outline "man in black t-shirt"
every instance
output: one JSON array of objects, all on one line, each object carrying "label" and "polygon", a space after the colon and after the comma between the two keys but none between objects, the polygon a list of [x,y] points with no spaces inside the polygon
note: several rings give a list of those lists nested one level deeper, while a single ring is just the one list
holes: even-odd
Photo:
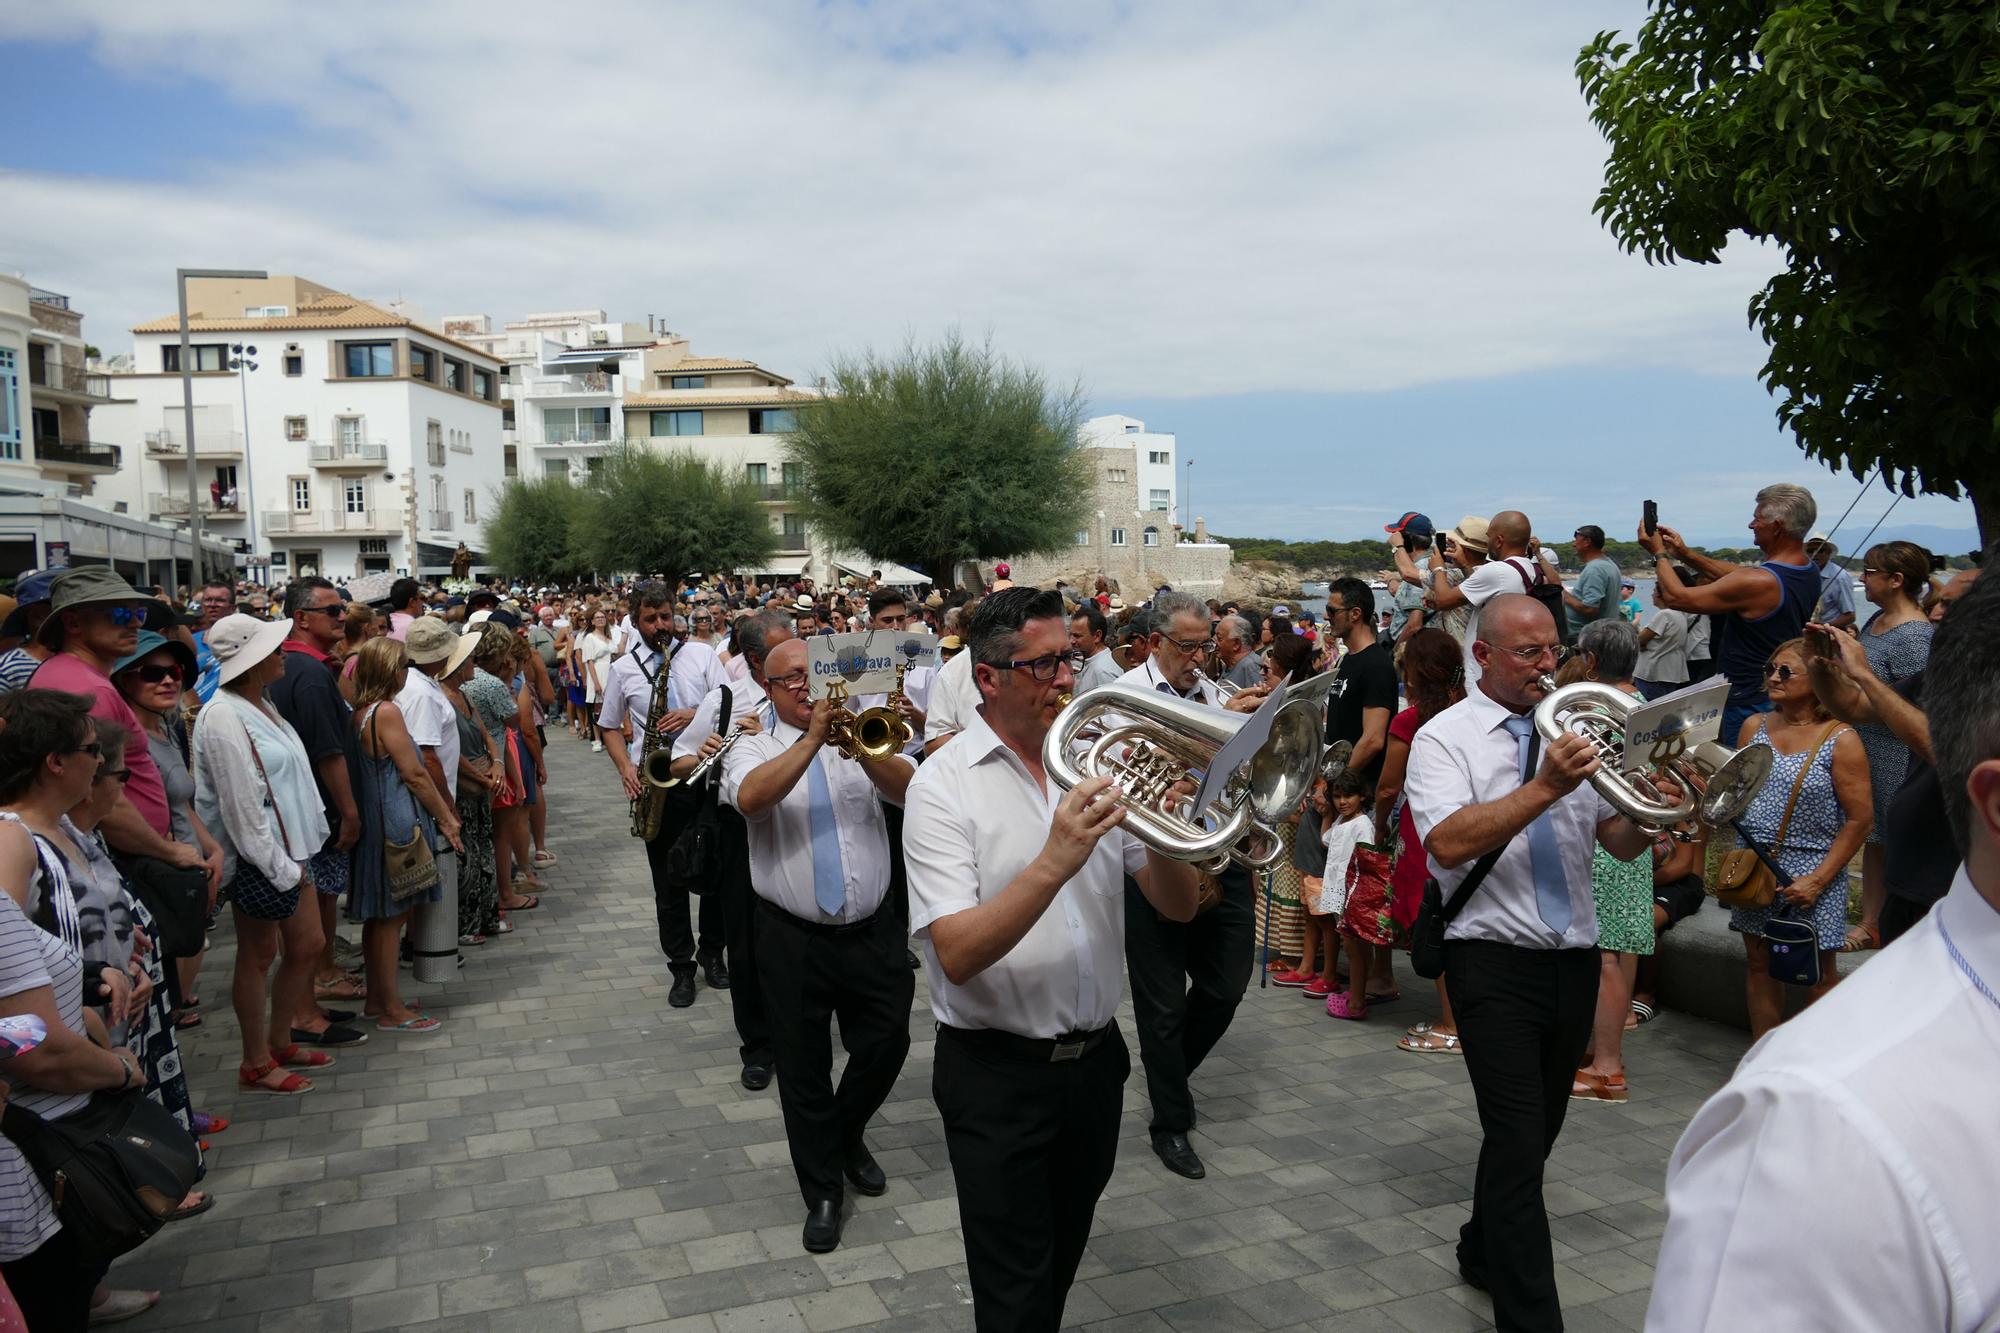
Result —
[{"label": "man in black t-shirt", "polygon": [[[325,943],[315,977],[316,989],[341,986],[342,978],[334,963],[337,901],[347,887],[349,856],[360,835],[360,819],[354,796],[358,789],[359,748],[348,705],[340,693],[330,652],[342,641],[345,606],[332,582],[315,576],[293,582],[285,601],[292,614],[292,631],[282,645],[285,674],[268,690],[271,703],[299,735],[309,757],[331,832],[326,845],[307,862],[318,900]],[[365,1033],[330,1021],[317,1002],[293,1020],[292,1040],[317,1045],[349,1045],[364,1039]],[[354,999],[351,984],[331,993]]]},{"label": "man in black t-shirt", "polygon": [[1345,740],[1353,744],[1350,767],[1362,774],[1372,792],[1380,773],[1390,720],[1398,701],[1398,679],[1391,651],[1379,643],[1375,627],[1375,603],[1372,589],[1359,578],[1345,577],[1330,584],[1325,612],[1326,634],[1344,644],[1346,652],[1339,665],[1336,684],[1330,700],[1326,738],[1329,744]]}]

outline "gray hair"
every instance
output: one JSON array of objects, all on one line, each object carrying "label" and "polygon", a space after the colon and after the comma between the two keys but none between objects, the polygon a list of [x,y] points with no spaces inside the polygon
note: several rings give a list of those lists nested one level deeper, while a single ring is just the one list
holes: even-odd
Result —
[{"label": "gray hair", "polygon": [[1922,703],[1928,722],[1946,811],[1961,857],[1970,857],[1976,816],[1966,787],[1972,772],[1979,764],[2000,758],[2000,576],[1993,573],[2000,558],[2000,545],[1988,548],[1982,572],[1945,615],[1934,636],[1924,679]]},{"label": "gray hair", "polygon": [[1248,644],[1251,640],[1252,631],[1248,619],[1236,613],[1221,617],[1217,623],[1218,636],[1225,631],[1234,642]]},{"label": "gray hair", "polygon": [[1809,533],[1817,518],[1817,504],[1809,489],[1792,484],[1780,483],[1765,487],[1756,494],[1757,515],[1779,523],[1789,538],[1802,539]]},{"label": "gray hair", "polygon": [[1174,617],[1185,614],[1199,618],[1205,627],[1209,622],[1211,612],[1206,602],[1190,593],[1174,589],[1154,595],[1151,606],[1153,629],[1167,633]]},{"label": "gray hair", "polygon": [[772,634],[781,630],[789,631],[792,627],[789,618],[772,611],[761,611],[736,621],[732,629],[732,644],[735,650],[747,659],[755,657],[760,675],[763,658],[767,655]]},{"label": "gray hair", "polygon": [[1597,679],[1607,683],[1619,683],[1632,679],[1639,648],[1637,631],[1632,624],[1621,619],[1596,620],[1584,627],[1579,636],[1578,649],[1594,657]]}]

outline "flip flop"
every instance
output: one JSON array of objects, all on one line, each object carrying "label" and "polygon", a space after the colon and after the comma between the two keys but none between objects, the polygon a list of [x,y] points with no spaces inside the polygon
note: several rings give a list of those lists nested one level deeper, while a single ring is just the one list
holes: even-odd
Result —
[{"label": "flip flop", "polygon": [[1646,1003],[1634,1000],[1630,1007],[1635,1016],[1637,1025],[1643,1025],[1657,1017],[1654,1007]]},{"label": "flip flop", "polygon": [[1387,1003],[1399,1001],[1401,997],[1399,989],[1381,993],[1367,992],[1364,998],[1368,1004]]},{"label": "flip flop", "polygon": [[167,1221],[183,1220],[197,1216],[211,1209],[215,1203],[215,1195],[205,1191],[195,1191],[200,1197],[200,1202],[191,1204],[185,1202],[166,1216]]},{"label": "flip flop", "polygon": [[500,910],[509,912],[536,910],[541,905],[539,895],[528,894],[522,897],[520,901],[513,905],[505,904],[500,904]]},{"label": "flip flop", "polygon": [[365,983],[345,973],[327,981],[315,982],[314,991],[316,1000],[352,1000],[364,998],[366,993]]},{"label": "flip flop", "polygon": [[201,1027],[203,1023],[203,1016],[197,1012],[184,1011],[176,1016],[173,1022],[173,1027],[178,1031],[186,1031]]},{"label": "flip flop", "polygon": [[1457,1034],[1440,1033],[1428,1028],[1424,1032],[1405,1035],[1398,1043],[1399,1049],[1419,1053],[1462,1054],[1461,1040]]},{"label": "flip flop", "polygon": [[394,1024],[378,1021],[376,1025],[379,1031],[390,1033],[423,1035],[438,1031],[442,1025],[441,1020],[422,1014],[415,1014],[410,1018]]}]

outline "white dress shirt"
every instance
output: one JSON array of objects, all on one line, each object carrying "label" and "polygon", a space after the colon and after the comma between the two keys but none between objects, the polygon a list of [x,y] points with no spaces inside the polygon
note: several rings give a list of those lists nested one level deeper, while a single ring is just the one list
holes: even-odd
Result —
[{"label": "white dress shirt", "polygon": [[[1488,940],[1536,949],[1593,947],[1598,939],[1591,870],[1597,823],[1618,813],[1585,782],[1551,807],[1571,909],[1569,928],[1559,936],[1543,922],[1538,911],[1528,829],[1516,834],[1482,883],[1446,930],[1447,939]],[[1435,827],[1463,807],[1501,799],[1520,786],[1519,742],[1502,724],[1513,714],[1474,685],[1463,700],[1440,713],[1419,731],[1411,746],[1405,792],[1419,838],[1426,841]],[[1476,863],[1477,857],[1449,870],[1430,857],[1427,864],[1446,901]]]},{"label": "white dress shirt", "polygon": [[[641,644],[611,661],[598,720],[600,727],[615,728],[629,718],[633,724],[628,753],[635,763],[640,759],[645,723],[662,654]],[[718,655],[707,645],[690,641],[675,648],[670,661],[667,700],[668,709],[695,708],[707,693],[725,680]]]},{"label": "white dress shirt", "polygon": [[[846,901],[837,917],[829,918],[817,904],[812,840],[810,774],[804,774],[778,802],[758,815],[746,814],[752,886],[756,894],[796,918],[815,923],[851,923],[866,920],[880,908],[889,882],[890,854],[882,800],[886,800],[859,763],[824,745],[813,761],[825,773],[832,802]],[[743,737],[722,759],[721,799],[736,809],[742,782],[759,766],[782,755],[805,734],[801,730],[771,716],[768,730]],[[916,766],[902,755],[895,760]]]},{"label": "white dress shirt", "polygon": [[[720,711],[722,684],[708,693],[696,708],[694,717],[674,740],[671,752],[672,759],[696,756],[701,746],[715,732],[714,724]],[[731,693],[730,715],[725,730],[732,733],[744,718],[761,711],[767,729],[772,720],[767,697],[761,685],[752,680],[737,681],[732,679],[725,682]]]},{"label": "white dress shirt", "polygon": [[1195,687],[1184,695],[1161,675],[1150,655],[1146,661],[1126,672],[1120,678],[1128,683],[1142,686],[1147,689],[1174,695],[1188,700],[1220,708],[1224,701],[1212,680],[1204,675],[1197,678]]},{"label": "white dress shirt", "polygon": [[1111,649],[1106,647],[1088,658],[1076,676],[1074,693],[1079,695],[1089,690],[1116,680],[1123,674]]},{"label": "white dress shirt", "polygon": [[982,701],[974,679],[972,653],[965,649],[941,667],[930,686],[926,722],[922,738],[928,743],[966,729]]},{"label": "white dress shirt", "polygon": [[913,933],[924,953],[933,1012],[939,1022],[962,1028],[1000,1030],[1031,1038],[1051,1038],[1101,1028],[1115,1017],[1124,989],[1124,877],[1146,865],[1146,847],[1120,826],[1103,835],[1086,862],[1009,952],[962,986],[944,975],[928,931],[931,923],[996,897],[1040,854],[1056,810],[1065,792],[1051,781],[1044,790],[976,710],[960,734],[923,764],[906,792],[904,843]]},{"label": "white dress shirt", "polygon": [[1667,1173],[1668,1222],[1659,1253],[1646,1327],[1656,1333],[1690,1330],[1991,1330],[2000,1327],[2000,1266],[1993,1247],[2000,1232],[2000,1161],[1993,1140],[1993,1110],[2000,1098],[2000,918],[1961,869],[1949,893],[1921,923],[1808,1009],[1772,1031],[1745,1056],[1728,1083],[1699,1109],[1674,1151]]}]

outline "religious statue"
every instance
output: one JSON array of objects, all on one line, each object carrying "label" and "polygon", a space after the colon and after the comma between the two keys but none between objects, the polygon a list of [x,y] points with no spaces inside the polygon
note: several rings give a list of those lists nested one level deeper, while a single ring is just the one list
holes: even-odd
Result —
[{"label": "religious statue", "polygon": [[451,560],[451,569],[454,580],[466,580],[469,576],[472,559],[471,553],[465,543],[461,540]]}]

